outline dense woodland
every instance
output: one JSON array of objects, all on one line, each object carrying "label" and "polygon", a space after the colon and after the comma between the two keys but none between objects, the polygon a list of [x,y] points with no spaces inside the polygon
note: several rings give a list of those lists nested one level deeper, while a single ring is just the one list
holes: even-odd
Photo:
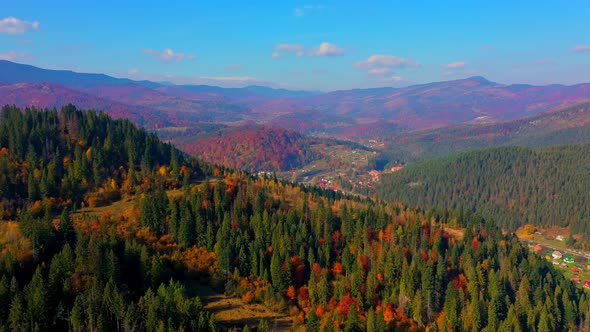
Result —
[{"label": "dense woodland", "polygon": [[309,145],[309,140],[297,132],[290,130],[256,125],[227,129],[217,135],[197,140],[189,139],[184,143],[184,139],[176,137],[174,139],[182,150],[198,156],[206,161],[234,168],[271,172],[276,171],[285,171],[300,167],[318,158]]},{"label": "dense woodland", "polygon": [[[1,114],[0,133],[4,219],[0,239],[0,325],[2,330],[143,331],[205,331],[222,329],[194,293],[194,285],[205,283],[248,302],[259,302],[293,317],[294,330],[305,324],[308,331],[378,331],[398,329],[444,331],[524,331],[590,330],[588,296],[543,259],[529,253],[514,236],[502,233],[494,224],[470,214],[407,208],[400,204],[383,204],[364,199],[201,164],[125,121],[113,121],[101,113],[77,111],[71,106],[58,111],[20,110],[6,106]],[[95,215],[72,213],[81,205],[97,206],[117,200],[130,201],[128,210]],[[269,331],[269,323],[262,321],[257,331]]]},{"label": "dense woodland", "polygon": [[505,228],[511,230],[528,223],[545,227],[556,225],[570,228],[573,233],[583,234],[586,240],[590,240],[590,207],[587,203],[590,199],[590,176],[590,145],[568,145],[535,149],[515,147],[494,148],[474,151],[427,161],[416,162],[398,172],[384,176],[377,190],[380,196],[387,199],[397,199],[407,204],[428,207],[439,207],[465,210],[475,212]]}]

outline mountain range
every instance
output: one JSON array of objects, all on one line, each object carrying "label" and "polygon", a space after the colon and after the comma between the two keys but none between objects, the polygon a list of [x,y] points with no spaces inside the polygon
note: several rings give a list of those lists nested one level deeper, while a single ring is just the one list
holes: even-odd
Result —
[{"label": "mountain range", "polygon": [[[278,126],[296,129],[303,132],[324,132],[347,137],[347,131],[355,132],[355,127],[367,126],[416,129],[423,129],[463,123],[487,123],[513,119],[576,103],[590,98],[590,84],[537,86],[529,85],[507,85],[491,82],[482,77],[476,77],[397,88],[355,89],[324,93],[316,91],[295,91],[257,86],[250,86],[243,88],[225,88],[202,85],[174,85],[110,77],[103,74],[88,74],[57,70],[49,70],[2,60],[0,64],[0,82],[4,82],[3,89],[12,92],[0,94],[0,104],[13,103],[23,106],[35,105],[53,107],[71,100],[77,101],[80,108],[99,108],[109,113],[108,103],[121,107],[125,105],[133,112],[139,110],[145,112],[160,111],[165,113],[172,125],[182,126],[190,122],[214,122],[236,124],[247,122],[267,123]],[[43,90],[46,83],[51,83],[51,94],[30,93],[38,90]],[[14,85],[20,83],[38,83],[27,85]]]},{"label": "mountain range", "polygon": [[[415,148],[445,152],[449,143],[452,152],[477,147],[518,142],[518,137],[526,138],[519,129],[523,122],[537,123],[537,128],[570,128],[585,123],[586,113],[562,117],[559,123],[543,117],[552,112],[554,117],[567,111],[568,107],[590,100],[590,84],[537,86],[520,84],[509,85],[492,82],[482,77],[476,77],[397,88],[390,87],[327,92],[311,91],[296,91],[258,86],[239,88],[226,88],[203,85],[181,85],[116,78],[102,74],[88,74],[69,71],[41,69],[33,66],[0,60],[0,104],[12,104],[22,107],[54,108],[74,102],[78,108],[102,110],[116,118],[127,118],[148,129],[164,130],[168,139],[175,143],[186,130],[223,127],[246,128],[256,124],[264,124],[255,128],[262,131],[275,127],[294,130],[302,134],[358,141],[364,139],[382,139],[390,142],[388,150],[409,158],[423,154]],[[516,138],[507,139],[503,132],[519,132]],[[192,142],[183,141],[183,145],[194,146],[201,137]],[[478,136],[479,143],[474,143],[466,138]],[[534,136],[535,126],[528,126],[531,130],[530,135]],[[459,146],[452,143],[463,141]],[[231,136],[240,141],[238,135]]]}]

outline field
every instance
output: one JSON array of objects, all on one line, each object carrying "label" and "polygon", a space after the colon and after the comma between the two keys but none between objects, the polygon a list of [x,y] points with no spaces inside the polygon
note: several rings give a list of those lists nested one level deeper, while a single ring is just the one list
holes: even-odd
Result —
[{"label": "field", "polygon": [[286,316],[272,311],[263,305],[254,303],[248,304],[244,303],[241,299],[227,296],[215,291],[211,287],[204,285],[195,285],[196,292],[203,302],[207,310],[214,313],[217,322],[224,328],[228,329],[237,327],[241,328],[247,324],[251,329],[255,328],[260,320],[264,319],[268,321],[273,331],[291,331],[292,323],[291,319]]}]

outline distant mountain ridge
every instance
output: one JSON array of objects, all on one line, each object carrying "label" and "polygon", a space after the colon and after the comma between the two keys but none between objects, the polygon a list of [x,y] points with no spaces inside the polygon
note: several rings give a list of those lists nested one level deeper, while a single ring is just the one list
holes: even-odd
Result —
[{"label": "distant mountain ridge", "polygon": [[[112,77],[102,74],[86,74],[69,71],[49,70],[2,60],[0,64],[0,97],[0,104],[14,104],[20,107],[60,107],[74,102],[78,108],[102,110],[116,118],[129,118],[134,122],[149,129],[178,128],[183,129],[166,131],[167,138],[177,143],[183,138],[174,136],[198,126],[199,136],[203,136],[202,129],[209,130],[221,126],[238,127],[255,124],[294,130],[303,135],[310,134],[317,136],[357,141],[363,139],[394,140],[395,148],[404,150],[410,143],[427,150],[448,138],[452,153],[457,140],[452,138],[455,127],[468,124],[490,126],[525,117],[540,115],[553,109],[570,106],[590,99],[590,84],[536,86],[523,84],[503,85],[478,76],[450,81],[428,83],[400,88],[391,87],[334,91],[325,93],[316,91],[296,91],[258,86],[239,88],[226,88],[203,85],[177,85]],[[467,146],[473,148],[488,146],[483,138],[483,143],[471,144],[464,140],[455,147]],[[540,133],[554,127],[556,123],[542,122]],[[502,137],[491,141],[489,145],[508,144]],[[576,121],[583,124],[589,116],[584,113],[578,116]],[[435,150],[441,153],[450,149],[444,146]],[[195,143],[183,140],[183,144],[190,146]],[[573,142],[566,140],[555,140],[561,143]],[[423,134],[414,130],[427,130]],[[491,127],[482,130],[496,130]]]},{"label": "distant mountain ridge", "polygon": [[390,145],[385,152],[385,158],[389,160],[415,160],[443,156],[448,154],[494,146],[507,146],[505,145],[536,147],[565,144],[580,143],[590,143],[590,100],[577,104],[514,120],[499,123],[464,125],[451,126],[437,129],[421,130],[400,134],[393,137]]}]

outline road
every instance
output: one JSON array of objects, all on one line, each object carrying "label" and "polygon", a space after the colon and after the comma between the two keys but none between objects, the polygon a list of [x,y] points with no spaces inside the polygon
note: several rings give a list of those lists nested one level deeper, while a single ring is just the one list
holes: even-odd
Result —
[{"label": "road", "polygon": [[579,250],[564,248],[551,245],[543,243],[536,242],[532,240],[523,238],[520,238],[520,240],[526,243],[535,244],[533,245],[538,244],[543,247],[559,251],[563,253],[568,254],[573,256],[582,257],[590,260],[590,253],[581,251]]}]

